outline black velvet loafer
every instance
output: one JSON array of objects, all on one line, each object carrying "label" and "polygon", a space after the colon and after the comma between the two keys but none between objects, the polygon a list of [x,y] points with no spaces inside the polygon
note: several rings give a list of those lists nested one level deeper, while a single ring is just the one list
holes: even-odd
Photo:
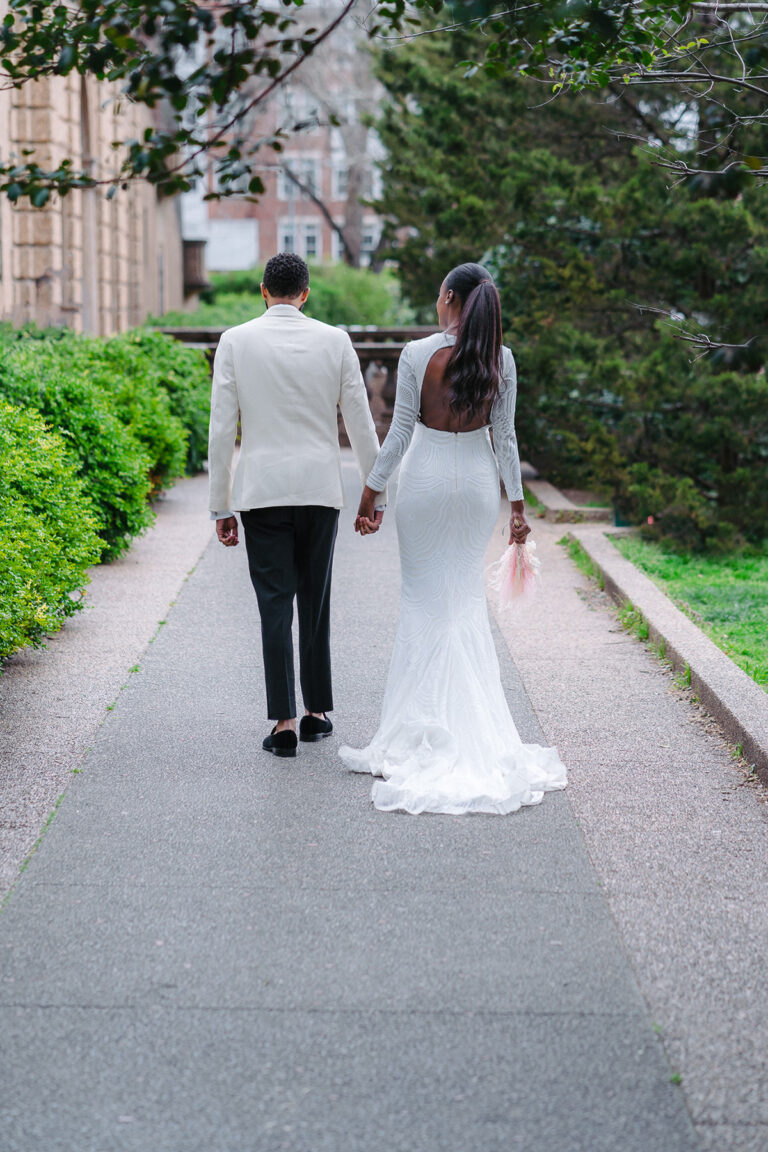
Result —
[{"label": "black velvet loafer", "polygon": [[278,733],[274,728],[271,734],[263,740],[263,748],[279,757],[296,757],[297,743],[298,743],[296,733],[291,730],[285,730]]},{"label": "black velvet loafer", "polygon": [[299,728],[301,741],[306,742],[314,742],[319,741],[331,734],[333,730],[333,724],[326,718],[322,719],[309,715],[307,715],[301,718]]}]

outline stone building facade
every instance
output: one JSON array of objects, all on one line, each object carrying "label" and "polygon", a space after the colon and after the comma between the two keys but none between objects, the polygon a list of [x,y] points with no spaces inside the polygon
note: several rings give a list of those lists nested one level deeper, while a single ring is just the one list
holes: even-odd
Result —
[{"label": "stone building facade", "polygon": [[[83,332],[106,336],[141,323],[148,316],[185,306],[184,257],[179,199],[159,199],[153,186],[137,181],[108,201],[105,188],[75,190],[62,197],[55,195],[44,208],[36,209],[26,199],[14,205],[0,195],[0,318],[16,325],[31,321],[43,326],[66,325]],[[43,167],[53,167],[70,157],[75,170],[86,169],[100,179],[110,176],[120,153],[110,148],[113,140],[139,136],[150,121],[147,108],[110,98],[109,87],[74,73],[66,77],[45,78],[15,90],[0,90],[0,154],[4,160],[21,155],[23,148],[34,148],[33,159]]]}]

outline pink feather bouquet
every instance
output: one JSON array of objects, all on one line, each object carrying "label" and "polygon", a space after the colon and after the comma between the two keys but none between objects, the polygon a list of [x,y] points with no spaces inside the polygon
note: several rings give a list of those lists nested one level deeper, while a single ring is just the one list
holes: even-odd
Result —
[{"label": "pink feather bouquet", "polygon": [[513,613],[530,602],[536,594],[540,577],[541,561],[536,555],[536,543],[530,540],[523,544],[512,544],[507,547],[499,561],[488,568],[488,584],[495,597],[497,611],[502,614]]}]

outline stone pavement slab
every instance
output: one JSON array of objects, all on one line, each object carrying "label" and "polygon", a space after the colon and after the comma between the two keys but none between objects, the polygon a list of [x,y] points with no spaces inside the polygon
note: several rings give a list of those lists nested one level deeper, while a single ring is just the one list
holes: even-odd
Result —
[{"label": "stone pavement slab", "polygon": [[[394,525],[367,541],[353,536],[351,509],[341,519],[334,606],[337,733],[322,744],[301,747],[295,762],[262,753],[263,704],[255,598],[248,584],[244,553],[211,545],[95,743],[0,918],[0,1146],[4,1152],[166,1152],[456,1152],[515,1149],[536,1152],[694,1152],[698,1143],[564,793],[510,817],[413,817],[372,811],[366,778],[347,773],[336,757],[337,744],[368,739],[375,728],[396,618],[398,586]],[[526,739],[544,739],[508,654],[500,649],[505,680]],[[350,504],[358,483],[349,468]]]}]

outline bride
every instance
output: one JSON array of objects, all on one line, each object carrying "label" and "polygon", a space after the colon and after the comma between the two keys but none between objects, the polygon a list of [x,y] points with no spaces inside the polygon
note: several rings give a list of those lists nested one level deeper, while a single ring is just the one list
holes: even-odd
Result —
[{"label": "bride", "polygon": [[376,531],[380,517],[374,511],[378,496],[401,459],[396,516],[402,575],[400,617],[378,731],[365,749],[340,748],[340,755],[350,769],[375,776],[372,797],[377,809],[458,814],[483,812],[504,814],[541,801],[545,791],[566,787],[566,771],[555,749],[522,744],[503,693],[484,591],[484,558],[499,510],[499,469],[511,502],[510,542],[522,543],[528,535],[514,425],[516,373],[512,352],[502,345],[500,299],[490,274],[480,265],[468,262],[453,269],[442,283],[436,306],[442,332],[407,344],[400,357],[393,422],[364,488],[354,529],[364,535]]}]

